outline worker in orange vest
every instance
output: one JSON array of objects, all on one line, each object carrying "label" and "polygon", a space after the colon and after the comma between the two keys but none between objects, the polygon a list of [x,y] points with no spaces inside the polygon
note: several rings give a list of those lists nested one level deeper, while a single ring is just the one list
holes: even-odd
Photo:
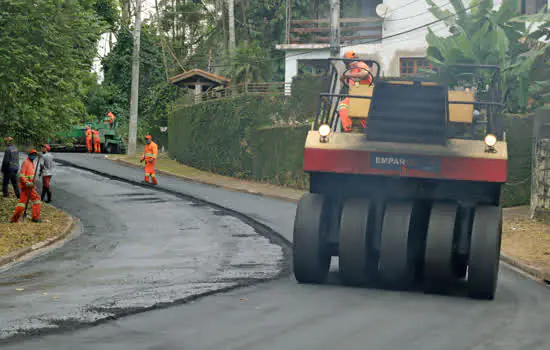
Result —
[{"label": "worker in orange vest", "polygon": [[108,122],[110,126],[110,128],[113,128],[114,126],[114,122],[116,118],[114,114],[110,111],[107,113],[108,121]]},{"label": "worker in orange vest", "polygon": [[[365,62],[359,61],[353,61],[346,63],[346,69],[349,70],[346,76],[342,75],[341,80],[346,81],[348,85],[351,85],[353,78],[361,80],[359,81],[355,81],[356,84],[365,85],[372,85],[372,74],[370,74],[370,67]],[[340,102],[338,107],[340,119],[344,130],[344,132],[352,132],[352,121],[349,115],[348,109],[349,107],[349,98],[347,97]],[[348,51],[344,54],[344,58],[353,59],[357,59],[358,57],[354,51]],[[361,124],[362,128],[366,128],[366,120],[362,119]]]},{"label": "worker in orange vest", "polygon": [[96,130],[92,130],[92,132],[94,140],[94,152],[97,153],[101,153],[100,136],[98,131]]},{"label": "worker in orange vest", "polygon": [[145,145],[142,157],[140,162],[145,161],[145,176],[144,181],[148,183],[149,181],[149,175],[152,179],[152,185],[157,185],[158,184],[155,172],[155,166],[158,153],[158,148],[157,144],[152,141],[152,137],[149,135],[145,136],[146,141],[146,145]]},{"label": "worker in orange vest", "polygon": [[10,222],[17,223],[24,212],[27,201],[32,201],[32,222],[40,222],[41,200],[36,190],[34,161],[38,157],[38,153],[36,150],[32,149],[27,157],[22,164],[19,174],[19,186],[21,190],[20,198]]},{"label": "worker in orange vest", "polygon": [[85,131],[86,139],[86,144],[88,153],[91,153],[92,151],[92,136],[93,134],[91,129],[90,126],[86,126],[86,133]]}]

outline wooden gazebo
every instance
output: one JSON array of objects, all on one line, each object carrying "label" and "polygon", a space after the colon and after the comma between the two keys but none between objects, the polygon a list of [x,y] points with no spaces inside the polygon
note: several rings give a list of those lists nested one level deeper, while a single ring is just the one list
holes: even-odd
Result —
[{"label": "wooden gazebo", "polygon": [[190,89],[194,89],[196,98],[199,98],[202,92],[208,90],[218,87],[227,87],[231,80],[222,76],[199,69],[193,69],[174,76],[169,79],[170,83],[183,89],[187,88]]}]

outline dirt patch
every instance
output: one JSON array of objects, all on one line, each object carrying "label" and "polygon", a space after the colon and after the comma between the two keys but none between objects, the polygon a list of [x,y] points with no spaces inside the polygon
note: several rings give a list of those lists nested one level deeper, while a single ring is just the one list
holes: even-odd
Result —
[{"label": "dirt patch", "polygon": [[54,237],[62,233],[71,219],[63,212],[50,205],[43,203],[41,213],[41,223],[32,223],[30,219],[31,211],[31,205],[27,211],[28,220],[21,220],[16,224],[8,223],[11,217],[18,201],[12,191],[9,198],[5,198],[0,194],[0,257]]},{"label": "dirt patch", "polygon": [[518,260],[523,263],[540,270],[547,275],[550,275],[550,216],[545,215],[535,220],[529,219],[529,207],[504,208],[503,236],[502,237],[502,252],[511,257]]}]

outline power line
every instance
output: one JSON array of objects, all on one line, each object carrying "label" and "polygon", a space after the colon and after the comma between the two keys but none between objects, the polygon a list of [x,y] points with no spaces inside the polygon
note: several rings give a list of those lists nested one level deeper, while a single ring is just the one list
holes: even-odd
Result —
[{"label": "power line", "polygon": [[[469,10],[482,5],[483,3],[489,0],[481,0],[481,1],[468,7],[461,11],[456,13],[451,13],[451,14],[440,19],[437,19],[428,23],[411,28],[410,29],[393,34],[387,36],[374,39],[367,41],[360,41],[349,43],[351,44],[340,45],[340,48],[350,47],[359,45],[364,44],[369,44],[379,42],[397,37],[434,25],[442,22],[450,18],[455,16],[460,13],[464,13]],[[284,58],[296,57],[309,54],[317,50],[308,50],[308,51],[285,56]],[[275,58],[273,59],[268,59],[268,61],[277,61],[283,58]]]},{"label": "power line", "polygon": [[[469,10],[477,7],[490,0],[482,0],[468,7],[463,10],[456,13],[451,13],[451,14],[440,19],[437,19],[428,23],[414,27],[404,31],[393,34],[387,36],[374,39],[367,41],[360,41],[354,42],[350,44],[340,45],[340,48],[350,47],[359,45],[364,44],[369,44],[379,42],[404,35],[415,31],[421,29],[426,28],[430,26],[444,21],[459,14],[460,13],[464,13]],[[291,55],[285,55],[284,59],[285,58],[296,57],[306,55],[316,51],[317,50],[309,50],[304,52],[298,53]],[[268,59],[268,61],[274,61],[282,59],[280,57],[275,59]],[[413,2],[407,3],[409,4]],[[415,0],[413,1],[419,1]]]},{"label": "power line", "polygon": [[[397,37],[388,37],[384,40],[388,41],[392,41],[392,44],[395,44],[401,42],[409,41],[415,38],[413,38],[409,37],[405,38],[397,38],[400,40],[394,41]],[[232,62],[237,64],[242,63],[248,63],[253,61],[256,59],[251,59],[253,60],[233,60]],[[231,64],[222,64],[218,65],[214,65],[213,67],[219,68],[224,67],[229,67],[233,65]],[[285,58],[284,56],[278,59],[275,58],[269,59],[273,61],[284,59]],[[433,26],[443,24],[445,23],[437,23]],[[191,63],[195,63],[192,61],[188,62]],[[436,33],[438,35],[442,33]],[[414,37],[416,38],[420,38],[418,37]],[[199,64],[198,62],[195,64]],[[203,58],[200,59],[203,60]],[[286,56],[289,57],[291,56]]]},{"label": "power line", "polygon": [[[385,22],[394,22],[406,20],[415,18],[428,14],[432,13],[430,12],[432,11],[428,10],[421,13],[414,15],[400,18],[390,19],[385,20]],[[451,1],[448,2],[437,6],[441,7],[440,8],[448,5],[452,3]]]}]

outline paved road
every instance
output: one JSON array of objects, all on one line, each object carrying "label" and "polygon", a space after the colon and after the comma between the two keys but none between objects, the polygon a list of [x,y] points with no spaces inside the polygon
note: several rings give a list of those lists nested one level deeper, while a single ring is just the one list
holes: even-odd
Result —
[{"label": "paved road", "polygon": [[[299,285],[290,277],[252,287],[202,299],[194,303],[130,316],[92,328],[34,339],[4,349],[207,349],[328,349],[424,350],[501,349],[549,349],[550,305],[548,288],[534,282],[506,268],[501,268],[500,281],[496,299],[491,302],[478,301],[465,298],[427,295],[415,292],[393,292],[374,289],[358,289],[339,286],[333,275],[331,285],[325,286]],[[219,189],[161,176],[162,186],[195,195],[241,211],[260,220],[286,237],[291,238],[294,204]],[[142,177],[139,170],[120,166],[104,160],[64,154],[63,159],[70,159],[81,164],[139,181]]]},{"label": "paved road", "polygon": [[75,168],[59,167],[53,180],[55,204],[81,219],[82,233],[59,249],[13,268],[0,274],[0,339],[23,336],[88,325],[110,318],[158,307],[160,305],[181,302],[195,296],[276,277],[284,264],[283,250],[258,233],[255,228],[224,212],[167,194],[108,179]]}]

